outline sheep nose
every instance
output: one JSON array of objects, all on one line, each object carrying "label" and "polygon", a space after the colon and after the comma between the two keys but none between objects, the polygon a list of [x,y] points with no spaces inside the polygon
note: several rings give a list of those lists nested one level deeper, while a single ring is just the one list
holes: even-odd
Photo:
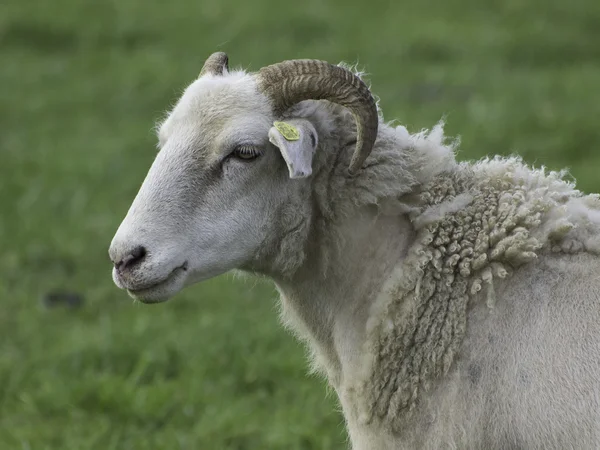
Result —
[{"label": "sheep nose", "polygon": [[145,257],[147,253],[145,247],[141,246],[137,246],[123,258],[118,260],[113,260],[114,265],[117,271],[123,271],[124,269],[132,267],[140,263]]}]

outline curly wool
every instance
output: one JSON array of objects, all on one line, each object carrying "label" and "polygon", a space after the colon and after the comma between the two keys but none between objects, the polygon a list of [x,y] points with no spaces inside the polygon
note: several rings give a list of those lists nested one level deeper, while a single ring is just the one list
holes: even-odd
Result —
[{"label": "curly wool", "polygon": [[597,217],[600,209],[599,196],[585,196],[563,179],[563,174],[530,169],[517,158],[497,158],[473,164],[461,163],[448,171],[437,175],[407,202],[412,210],[410,218],[417,231],[417,237],[406,258],[394,272],[377,301],[368,324],[368,360],[363,387],[363,421],[380,420],[398,432],[419,400],[419,394],[449,370],[465,335],[467,324],[467,306],[471,298],[483,289],[489,306],[494,306],[494,279],[508,277],[513,269],[533,261],[542,251],[576,252],[585,250],[599,254]]}]

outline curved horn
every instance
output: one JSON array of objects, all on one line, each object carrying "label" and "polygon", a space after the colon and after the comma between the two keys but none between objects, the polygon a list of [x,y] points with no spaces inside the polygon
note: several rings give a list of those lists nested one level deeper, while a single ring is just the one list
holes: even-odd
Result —
[{"label": "curved horn", "polygon": [[223,75],[224,70],[228,70],[228,57],[226,53],[222,52],[215,52],[209,56],[205,62],[203,67],[198,77],[208,74],[219,75]]},{"label": "curved horn", "polygon": [[349,170],[350,174],[355,174],[362,166],[372,149],[377,136],[378,126],[378,116],[376,103],[369,89],[362,80],[347,69],[320,60],[289,60],[260,69],[257,76],[259,88],[272,100],[276,114],[280,114],[293,105],[304,100],[327,100],[341,105],[349,109],[355,118],[357,129],[357,144],[350,163]]}]

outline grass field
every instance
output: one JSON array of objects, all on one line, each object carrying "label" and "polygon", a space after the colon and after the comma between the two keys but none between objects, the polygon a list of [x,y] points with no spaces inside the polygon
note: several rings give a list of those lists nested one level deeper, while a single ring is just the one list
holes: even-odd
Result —
[{"label": "grass field", "polygon": [[[303,349],[278,324],[275,292],[269,285],[222,277],[188,289],[171,302],[154,307],[135,304],[112,284],[107,249],[155,154],[154,122],[198,73],[206,56],[217,49],[229,52],[231,65],[254,69],[283,59],[305,57],[360,63],[367,71],[388,120],[396,119],[413,130],[431,126],[445,115],[449,134],[463,137],[459,159],[518,152],[528,161],[555,169],[568,166],[585,191],[600,191],[600,3],[596,0],[508,0],[497,2],[477,0],[341,1],[305,0],[301,2],[253,1],[64,0],[42,1],[3,0],[0,9],[0,449],[65,450],[105,449],[343,449],[346,440],[334,397],[321,380],[307,376]],[[86,299],[80,308],[44,308],[39,299],[56,288],[81,293]]]}]

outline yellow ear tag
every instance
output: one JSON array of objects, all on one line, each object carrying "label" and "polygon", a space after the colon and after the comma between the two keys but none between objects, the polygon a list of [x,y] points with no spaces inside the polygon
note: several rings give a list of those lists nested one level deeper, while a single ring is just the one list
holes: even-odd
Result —
[{"label": "yellow ear tag", "polygon": [[290,124],[284,122],[274,121],[274,125],[277,129],[287,141],[294,141],[299,140],[300,134],[297,128]]}]

